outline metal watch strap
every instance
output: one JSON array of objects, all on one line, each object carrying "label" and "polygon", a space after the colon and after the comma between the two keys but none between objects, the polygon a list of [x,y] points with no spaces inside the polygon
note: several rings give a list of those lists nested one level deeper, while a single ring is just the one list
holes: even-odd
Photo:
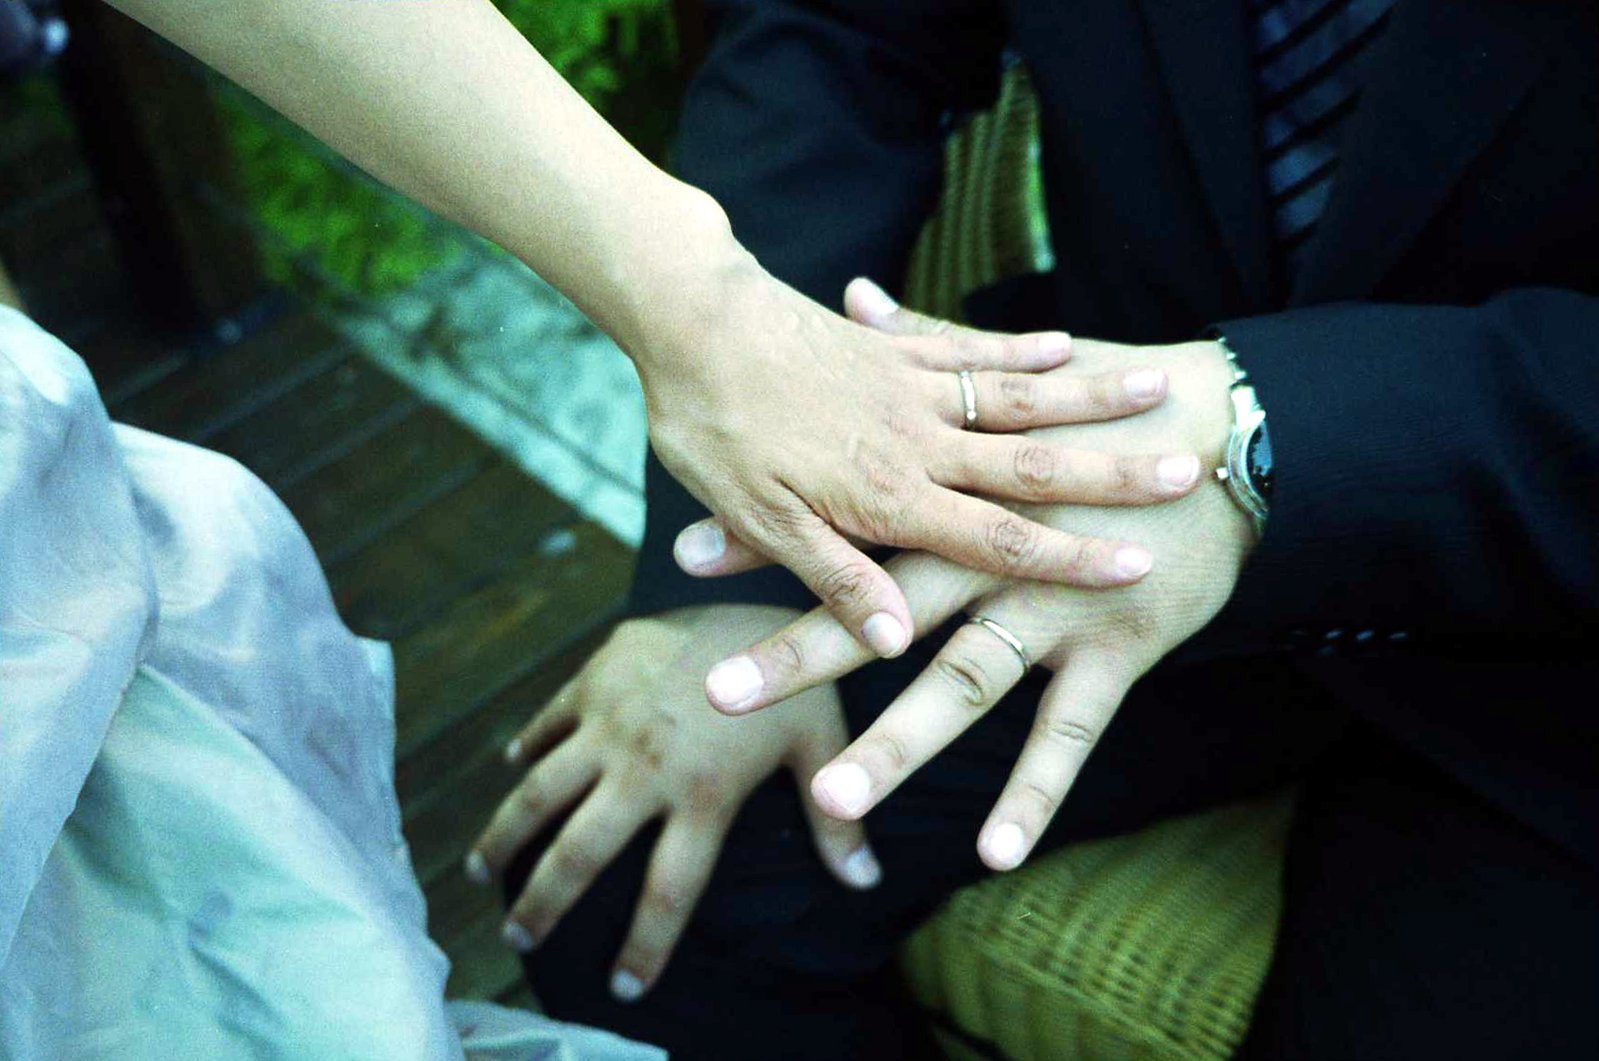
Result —
[{"label": "metal watch strap", "polygon": [[1232,407],[1232,424],[1226,446],[1223,463],[1215,470],[1216,478],[1224,485],[1235,502],[1251,519],[1257,537],[1263,533],[1268,511],[1267,502],[1253,483],[1248,465],[1250,442],[1263,426],[1265,414],[1252,383],[1223,336],[1215,338],[1221,347],[1234,376],[1229,395]]}]

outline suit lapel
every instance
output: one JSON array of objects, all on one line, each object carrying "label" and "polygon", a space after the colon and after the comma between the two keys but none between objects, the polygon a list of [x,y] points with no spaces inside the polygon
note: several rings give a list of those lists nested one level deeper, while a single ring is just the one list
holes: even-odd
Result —
[{"label": "suit lapel", "polygon": [[1253,70],[1243,0],[1138,0],[1167,88],[1223,244],[1236,269],[1246,296],[1254,305],[1269,305],[1271,284],[1270,241],[1254,105]]},{"label": "suit lapel", "polygon": [[1368,297],[1447,198],[1463,171],[1488,144],[1527,90],[1546,53],[1543,36],[1558,21],[1536,0],[1399,0],[1385,35],[1372,57],[1370,77],[1346,133],[1338,174],[1290,300],[1296,305]]}]

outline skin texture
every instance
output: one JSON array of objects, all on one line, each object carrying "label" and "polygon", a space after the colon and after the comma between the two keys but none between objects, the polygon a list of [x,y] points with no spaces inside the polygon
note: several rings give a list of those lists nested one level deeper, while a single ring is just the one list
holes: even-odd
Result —
[{"label": "skin texture", "polygon": [[[553,819],[571,812],[507,916],[506,943],[524,951],[536,946],[640,830],[657,819],[663,824],[627,941],[616,961],[613,991],[626,1001],[648,990],[663,970],[709,879],[732,819],[753,790],[778,770],[790,770],[803,793],[811,775],[848,743],[843,714],[832,686],[819,685],[754,720],[731,720],[708,710],[698,689],[706,664],[745,638],[767,634],[799,616],[792,610],[754,606],[716,606],[623,623],[552,703],[539,710],[507,749],[507,761],[526,773],[500,806],[466,859],[468,876],[489,883],[528,842],[547,830]],[[860,824],[829,818],[808,798],[805,804],[820,859],[847,887],[872,887],[881,875]]]},{"label": "skin texture", "polygon": [[[115,0],[116,6],[243,85],[379,179],[508,249],[566,294],[634,359],[646,392],[652,442],[666,465],[741,538],[797,574],[875,653],[894,655],[907,644],[911,617],[899,588],[855,543],[866,541],[932,551],[976,569],[1089,586],[1128,585],[1146,573],[1150,559],[1129,542],[1096,541],[1031,522],[970,493],[1021,500],[1156,502],[1178,495],[1153,478],[1154,454],[1129,468],[1012,439],[977,437],[960,429],[963,411],[955,370],[977,370],[984,431],[1136,414],[1161,402],[1166,381],[1140,364],[1131,392],[1123,371],[1113,378],[1017,376],[1060,365],[1070,356],[1065,335],[991,336],[946,327],[896,336],[841,318],[775,280],[734,240],[725,215],[712,199],[659,171],[629,146],[547,65],[487,0],[405,0],[377,3],[295,0]],[[893,314],[885,295],[859,283],[850,296],[861,320]]]},{"label": "skin texture", "polygon": [[[1145,542],[1161,560],[1153,575],[1136,586],[1096,591],[987,575],[927,554],[903,554],[886,565],[908,595],[918,631],[932,629],[960,610],[993,618],[1021,641],[1033,662],[1056,672],[1040,703],[1037,723],[1007,786],[979,837],[978,852],[991,869],[1010,870],[1025,860],[1134,681],[1213,618],[1229,597],[1254,539],[1250,523],[1212,476],[1231,426],[1227,392],[1232,376],[1219,345],[1206,342],[1154,349],[1078,341],[1076,359],[1059,373],[1099,371],[1124,363],[1162,363],[1171,378],[1169,399],[1158,410],[1134,420],[1032,431],[1031,436],[1110,453],[1186,449],[1204,454],[1205,486],[1171,505],[1143,508],[1029,507],[1027,513],[1048,523]],[[813,780],[812,794],[829,814],[857,820],[996,702],[1024,673],[1016,653],[989,630],[966,624],[867,732]],[[852,671],[869,659],[829,615],[817,610],[748,651],[712,669],[706,695],[723,712],[745,714]],[[726,570],[761,563],[758,553],[734,543]],[[729,672],[737,676],[741,700],[725,696]],[[752,672],[760,688],[750,693]]]}]

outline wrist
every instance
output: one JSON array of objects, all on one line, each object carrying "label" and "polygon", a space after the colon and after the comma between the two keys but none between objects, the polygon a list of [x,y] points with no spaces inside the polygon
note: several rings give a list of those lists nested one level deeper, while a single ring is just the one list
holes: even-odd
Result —
[{"label": "wrist", "polygon": [[709,194],[674,180],[663,209],[653,216],[650,236],[628,252],[610,282],[619,303],[602,325],[635,364],[642,376],[669,370],[705,352],[707,330],[728,313],[729,307],[772,280],[733,236],[727,215]]}]

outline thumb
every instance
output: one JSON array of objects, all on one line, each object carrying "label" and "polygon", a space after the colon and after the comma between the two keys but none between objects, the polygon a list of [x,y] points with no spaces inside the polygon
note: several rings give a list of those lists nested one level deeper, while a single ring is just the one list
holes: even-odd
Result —
[{"label": "thumb", "polygon": [[902,306],[880,286],[869,278],[859,276],[846,287],[844,301],[846,315],[854,322],[887,334],[907,337],[941,335],[958,329],[957,325],[925,316]]},{"label": "thumb", "polygon": [[835,738],[825,741],[815,741],[802,748],[793,766],[802,804],[816,848],[824,864],[841,883],[854,890],[870,890],[881,881],[882,869],[872,849],[862,821],[841,821],[826,814],[815,801],[810,790],[811,778],[832,759],[843,751],[846,741],[840,716]]}]

